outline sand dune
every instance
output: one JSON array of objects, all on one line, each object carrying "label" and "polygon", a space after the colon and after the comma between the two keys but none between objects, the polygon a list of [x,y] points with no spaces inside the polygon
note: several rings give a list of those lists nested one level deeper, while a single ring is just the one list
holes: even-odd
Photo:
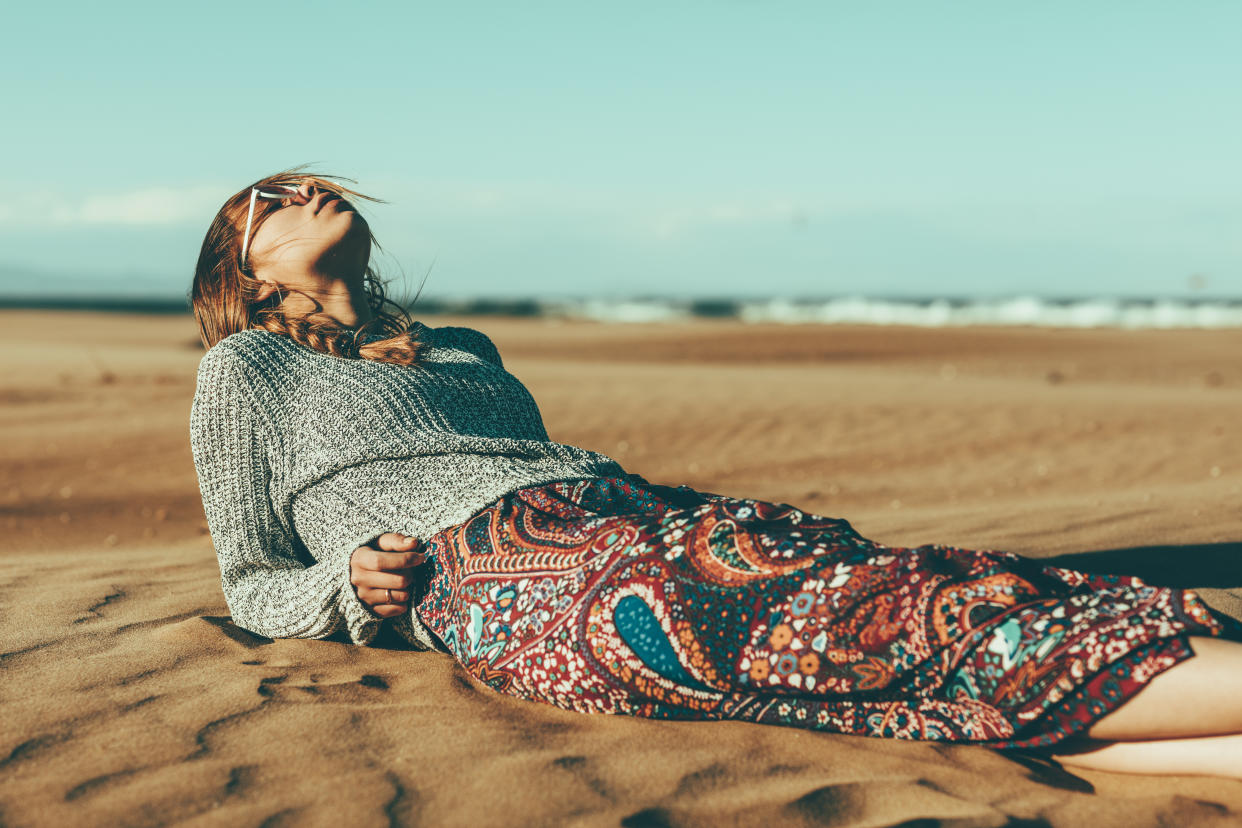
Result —
[{"label": "sand dune", "polygon": [[[326,641],[270,641],[237,629],[228,619],[188,449],[188,413],[200,351],[192,319],[88,313],[0,311],[0,689],[0,825],[536,825],[712,826],[727,825],[1242,825],[1242,782],[1202,777],[1145,777],[1068,769],[975,747],[842,736],[743,723],[675,723],[578,714],[502,696],[474,682],[448,656]],[[790,503],[850,520],[863,534],[894,546],[933,542],[1013,551],[1091,570],[1133,572],[1157,583],[1195,587],[1215,606],[1242,618],[1242,468],[1237,424],[1242,405],[1242,331],[1150,332],[746,326],[731,322],[633,326],[425,317],[427,324],[469,324],[487,331],[539,402],[552,438],[605,452],[652,481]]]}]

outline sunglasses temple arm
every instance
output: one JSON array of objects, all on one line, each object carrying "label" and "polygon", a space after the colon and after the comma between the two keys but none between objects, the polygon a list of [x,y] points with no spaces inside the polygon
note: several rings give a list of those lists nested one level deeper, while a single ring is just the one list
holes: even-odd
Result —
[{"label": "sunglasses temple arm", "polygon": [[258,192],[257,188],[252,188],[242,246],[240,264],[243,269],[245,266],[246,256],[248,249],[250,230],[253,218]]}]

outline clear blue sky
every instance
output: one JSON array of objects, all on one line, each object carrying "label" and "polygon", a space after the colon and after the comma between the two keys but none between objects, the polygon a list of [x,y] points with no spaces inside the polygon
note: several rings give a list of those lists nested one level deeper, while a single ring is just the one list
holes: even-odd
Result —
[{"label": "clear blue sky", "polygon": [[391,274],[405,273],[409,285],[431,267],[425,296],[655,295],[1242,295],[1242,5],[1233,0],[1057,2],[774,2],[483,3],[30,3],[7,11],[0,44],[6,195],[0,203],[0,293],[88,292],[184,296],[205,227],[224,198],[257,176],[302,162],[356,178],[361,188],[391,202],[368,212]]}]

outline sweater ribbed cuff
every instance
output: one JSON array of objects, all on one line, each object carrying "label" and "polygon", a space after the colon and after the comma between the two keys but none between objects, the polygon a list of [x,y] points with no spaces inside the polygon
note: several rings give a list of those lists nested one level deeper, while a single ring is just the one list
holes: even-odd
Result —
[{"label": "sweater ribbed cuff", "polygon": [[369,644],[378,633],[382,619],[373,613],[365,603],[358,598],[349,581],[348,570],[346,570],[345,583],[341,591],[341,612],[345,623],[345,627],[352,642],[358,644]]},{"label": "sweater ribbed cuff", "polygon": [[357,644],[369,644],[377,635],[383,618],[372,612],[369,605],[359,597],[351,580],[351,560],[353,551],[373,538],[374,534],[368,534],[335,551],[332,556],[342,571],[342,577],[338,605],[347,631],[351,641]]}]

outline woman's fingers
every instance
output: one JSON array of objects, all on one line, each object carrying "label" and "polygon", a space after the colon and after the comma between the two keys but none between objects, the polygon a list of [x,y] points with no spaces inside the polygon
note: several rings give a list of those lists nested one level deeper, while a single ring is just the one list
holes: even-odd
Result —
[{"label": "woman's fingers", "polygon": [[412,569],[426,561],[426,556],[420,551],[417,539],[390,531],[379,536],[372,544],[356,548],[350,558],[350,579],[360,599],[369,605],[374,613],[385,618],[399,615],[407,610],[410,597],[408,589],[413,580]]},{"label": "woman's fingers", "polygon": [[360,599],[373,606],[386,605],[403,605],[409,602],[410,594],[408,590],[394,588],[390,590],[383,588],[360,587],[356,590]]},{"label": "woman's fingers", "polygon": [[351,568],[351,583],[356,587],[363,587],[379,589],[390,588],[394,590],[404,590],[412,583],[412,576],[403,571],[375,571],[367,569]]},{"label": "woman's fingers", "polygon": [[380,551],[372,547],[364,546],[356,549],[351,559],[352,568],[360,568],[378,571],[383,570],[387,571],[407,569],[422,563],[426,560],[425,554],[418,549],[411,549],[407,551],[393,552]]},{"label": "woman's fingers", "polygon": [[402,552],[415,548],[418,542],[417,538],[394,532],[387,532],[380,535],[374,542],[374,546],[381,551]]}]

